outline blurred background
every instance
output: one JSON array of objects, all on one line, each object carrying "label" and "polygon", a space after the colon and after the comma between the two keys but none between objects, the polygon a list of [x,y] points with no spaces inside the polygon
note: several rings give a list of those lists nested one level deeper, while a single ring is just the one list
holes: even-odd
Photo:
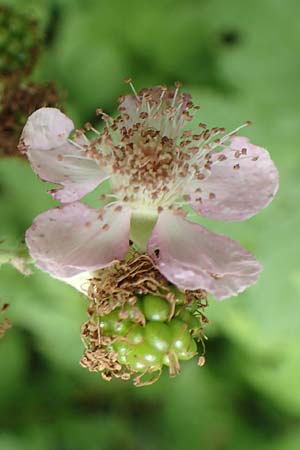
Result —
[{"label": "blurred background", "polygon": [[117,97],[128,91],[123,78],[131,75],[137,89],[163,83],[171,85],[179,79],[201,109],[197,118],[211,126],[223,126],[231,130],[248,119],[254,123],[246,132],[253,142],[267,148],[279,169],[281,185],[279,193],[271,205],[257,216],[243,223],[219,223],[206,220],[202,223],[237,240],[255,254],[265,268],[257,285],[238,297],[220,303],[212,299],[207,314],[210,320],[208,327],[207,364],[200,370],[194,360],[184,363],[181,376],[170,380],[166,373],[153,387],[135,388],[122,381],[104,382],[99,375],[89,373],[78,365],[83,349],[79,334],[80,324],[86,320],[85,299],[71,288],[36,270],[33,276],[27,278],[8,265],[2,265],[0,272],[0,304],[9,303],[10,307],[0,318],[7,317],[13,326],[0,341],[0,450],[239,450],[295,450],[300,448],[300,291],[300,149],[299,145],[300,101],[300,4],[298,0],[253,0],[249,2],[234,0],[115,0],[111,2],[99,0],[0,0],[0,137],[0,239],[4,240],[2,247],[16,248],[36,215],[55,204],[24,159],[16,155],[15,147],[23,124],[31,111],[42,105],[60,105],[74,120],[77,126],[94,119],[95,109],[100,106],[111,114],[115,113]]}]

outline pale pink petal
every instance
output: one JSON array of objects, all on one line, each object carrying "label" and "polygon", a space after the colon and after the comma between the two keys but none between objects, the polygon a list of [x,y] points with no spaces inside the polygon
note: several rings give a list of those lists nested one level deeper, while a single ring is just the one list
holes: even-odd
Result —
[{"label": "pale pink petal", "polygon": [[99,167],[95,161],[86,156],[84,150],[73,144],[68,141],[69,134],[74,128],[73,122],[59,110],[55,108],[41,108],[33,113],[28,119],[22,134],[21,139],[26,149],[26,152],[32,167],[42,180],[60,185],[62,187],[50,191],[55,199],[62,202],[70,202],[78,200],[98,186],[107,176]]},{"label": "pale pink petal", "polygon": [[81,198],[94,189],[109,176],[102,171],[94,160],[87,158],[79,148],[68,142],[57,148],[46,151],[34,150],[28,150],[27,153],[32,167],[42,180],[61,185],[63,187],[56,189],[52,189],[49,191],[57,201],[65,203],[75,201]]},{"label": "pale pink petal", "polygon": [[[243,137],[237,137],[232,139],[232,143],[230,147],[219,153],[214,154],[212,158],[214,162],[211,169],[211,174],[201,182],[197,183],[193,186],[189,186],[186,193],[190,196],[190,205],[203,216],[224,221],[241,221],[251,217],[257,213],[271,202],[278,189],[278,172],[273,162],[270,158],[268,151],[250,143],[248,139]],[[246,149],[246,154],[240,154],[242,149]]]},{"label": "pale pink petal", "polygon": [[27,146],[28,145],[31,149],[48,150],[58,147],[65,144],[70,134],[74,127],[72,120],[56,108],[45,107],[37,110],[29,116],[22,133],[22,138]]},{"label": "pale pink petal", "polygon": [[162,274],[170,281],[182,289],[205,289],[219,300],[238,294],[257,281],[260,272],[262,268],[259,262],[246,250],[237,243],[227,237],[213,233],[198,224],[189,222],[181,217],[170,212],[162,212],[155,227],[148,243],[148,252],[154,260]]},{"label": "pale pink petal", "polygon": [[46,211],[38,216],[26,233],[26,242],[32,257],[39,268],[55,277],[62,278],[71,277],[81,272],[93,270],[107,266],[115,260],[122,259],[127,252],[129,244],[130,210],[116,206],[105,207],[102,211],[93,209],[82,203],[76,202]]}]

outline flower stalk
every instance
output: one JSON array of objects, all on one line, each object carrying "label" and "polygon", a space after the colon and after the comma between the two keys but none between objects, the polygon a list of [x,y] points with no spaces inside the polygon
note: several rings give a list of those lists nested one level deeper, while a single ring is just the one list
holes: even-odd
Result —
[{"label": "flower stalk", "polygon": [[158,218],[158,212],[149,210],[134,210],[131,216],[130,229],[130,238],[133,243],[135,249],[141,253],[146,252],[149,239],[152,233]]}]

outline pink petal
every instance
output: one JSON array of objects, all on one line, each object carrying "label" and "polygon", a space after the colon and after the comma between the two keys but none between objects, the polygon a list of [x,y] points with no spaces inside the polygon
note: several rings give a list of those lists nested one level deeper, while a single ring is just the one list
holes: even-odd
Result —
[{"label": "pink petal", "polygon": [[115,206],[106,207],[100,212],[81,203],[77,202],[46,211],[38,216],[26,233],[26,243],[37,266],[42,270],[57,278],[67,278],[84,271],[94,270],[107,266],[115,260],[122,259],[127,252],[129,244],[130,210]]},{"label": "pink petal", "polygon": [[107,176],[99,167],[96,162],[85,156],[85,151],[73,144],[69,143],[68,138],[70,133],[74,128],[73,122],[59,110],[55,108],[41,108],[33,113],[28,119],[23,131],[21,139],[25,146],[28,157],[33,169],[43,180],[61,185],[62,187],[58,189],[54,189],[50,191],[55,199],[62,202],[71,202],[79,199],[98,186]]},{"label": "pink petal", "polygon": [[71,119],[70,119],[59,110],[55,108],[45,107],[37,110],[29,116],[22,133],[22,138],[27,146],[28,145],[31,149],[48,150],[58,147],[66,143],[70,133],[74,129],[74,125]]},{"label": "pink petal", "polygon": [[213,233],[198,224],[190,222],[170,212],[162,212],[155,227],[148,243],[148,252],[154,260],[162,274],[170,281],[182,289],[205,289],[219,300],[238,294],[257,281],[260,272],[262,268],[259,262],[246,250],[237,243],[227,237]]},{"label": "pink petal", "polygon": [[[213,157],[214,164],[212,166],[210,176],[186,192],[190,197],[191,206],[203,216],[224,221],[242,221],[254,215],[271,202],[278,189],[278,172],[267,151],[263,148],[251,144],[247,138],[241,137],[232,138],[232,143],[230,147],[220,153],[216,153]],[[236,151],[246,149],[248,154],[235,157]],[[227,158],[223,161],[218,160],[219,155],[223,155]]]}]

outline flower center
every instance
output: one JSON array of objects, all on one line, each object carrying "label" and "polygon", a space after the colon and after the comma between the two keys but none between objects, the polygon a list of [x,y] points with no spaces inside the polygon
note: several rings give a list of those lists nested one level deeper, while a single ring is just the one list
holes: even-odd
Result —
[{"label": "flower center", "polygon": [[178,200],[185,197],[187,185],[195,184],[195,189],[211,174],[211,166],[222,160],[222,154],[217,158],[213,157],[214,153],[226,146],[227,142],[241,127],[224,136],[224,128],[216,128],[208,129],[206,125],[201,123],[198,125],[199,131],[194,133],[190,130],[184,131],[185,126],[192,118],[191,112],[198,110],[199,106],[194,106],[188,94],[179,92],[180,83],[175,83],[175,89],[169,90],[163,86],[147,89],[143,89],[137,93],[129,79],[134,95],[128,95],[119,99],[119,115],[114,119],[107,115],[100,108],[97,112],[105,122],[105,126],[101,134],[90,125],[86,123],[86,128],[97,133],[97,137],[87,144],[87,155],[97,161],[100,167],[110,175],[110,185],[113,196],[120,202],[129,202],[132,210],[151,211],[159,211],[164,208],[177,209],[180,204]]},{"label": "flower center", "polygon": [[106,122],[106,126],[97,139],[93,141],[89,153],[98,160],[100,165],[111,174],[111,189],[122,201],[130,201],[133,208],[154,208],[171,206],[182,193],[185,178],[188,174],[187,152],[183,151],[179,141],[182,134],[185,123],[192,118],[187,110],[193,107],[188,94],[178,94],[179,84],[174,91],[170,91],[163,87],[142,90],[137,94],[120,98],[119,110],[121,114],[113,120],[101,112],[102,116]]}]

